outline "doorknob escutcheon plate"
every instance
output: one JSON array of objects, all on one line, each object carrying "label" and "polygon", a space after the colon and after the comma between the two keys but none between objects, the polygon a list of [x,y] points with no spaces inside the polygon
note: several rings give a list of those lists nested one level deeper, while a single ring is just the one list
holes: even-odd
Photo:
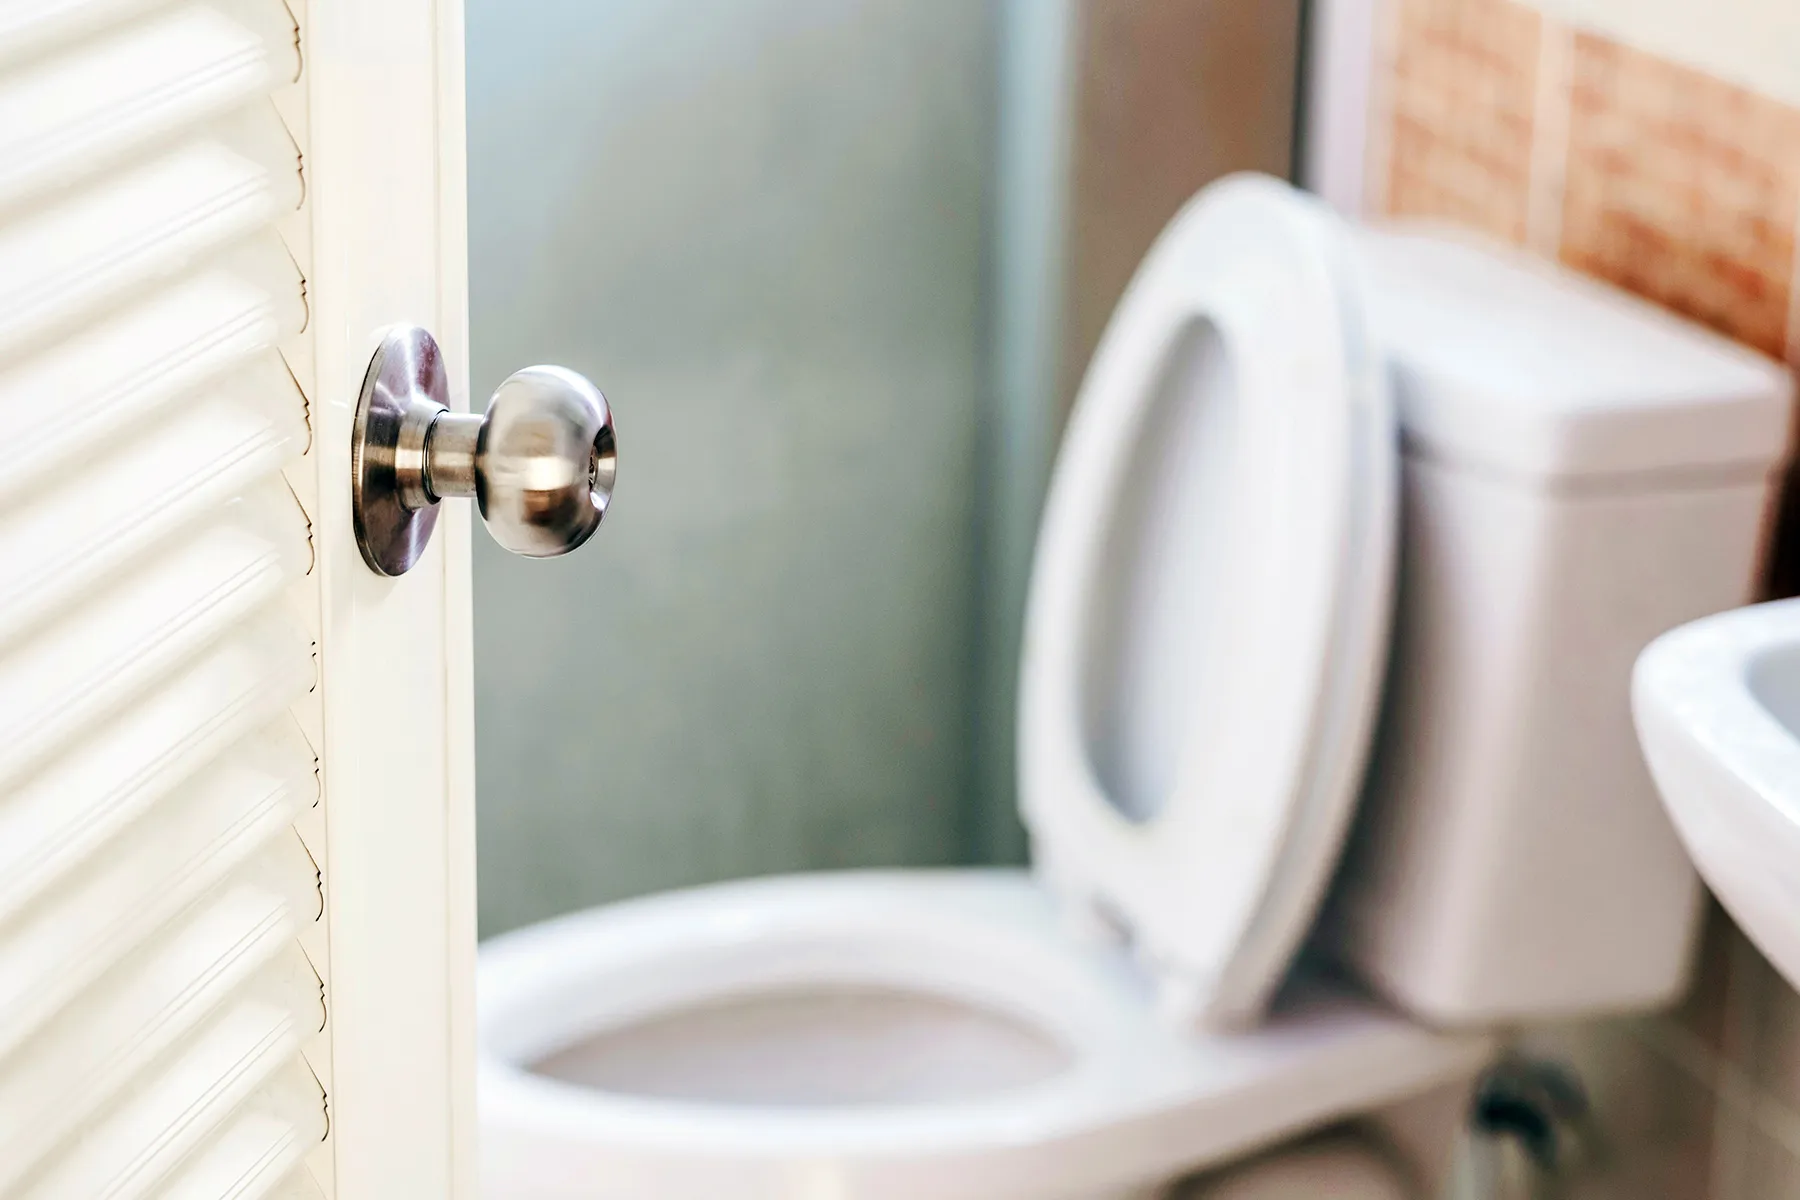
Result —
[{"label": "doorknob escutcheon plate", "polygon": [[505,548],[528,557],[550,557],[574,550],[596,531],[608,506],[616,477],[616,434],[605,397],[583,376],[558,366],[531,366],[506,378],[490,400],[485,415],[451,413],[447,407],[448,381],[442,355],[430,332],[413,326],[388,330],[372,358],[362,386],[352,432],[352,496],[356,541],[367,564],[380,575],[397,576],[413,567],[429,542],[442,498],[474,497],[492,535]]}]

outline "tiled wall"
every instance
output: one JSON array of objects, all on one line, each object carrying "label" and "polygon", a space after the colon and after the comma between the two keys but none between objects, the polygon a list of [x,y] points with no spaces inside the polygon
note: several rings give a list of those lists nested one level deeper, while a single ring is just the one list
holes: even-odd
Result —
[{"label": "tiled wall", "polygon": [[1648,296],[1779,357],[1793,352],[1795,232],[1800,215],[1800,110],[1652,55],[1576,29],[1509,0],[1388,0],[1381,116],[1372,144],[1373,208],[1391,214],[1449,218],[1472,225]]},{"label": "tiled wall", "polygon": [[[1800,223],[1800,109],[1506,0],[1384,0],[1368,174],[1375,213],[1448,219],[1471,225],[1654,299],[1778,357],[1800,364],[1800,305],[1795,294],[1796,228]],[[1709,921],[1696,990],[1679,1012],[1668,1016],[1590,1024],[1533,1035],[1544,1046],[1574,1060],[1593,1091],[1608,1141],[1576,1196],[1629,1200],[1762,1200],[1800,1196],[1800,998],[1716,909]],[[1800,523],[1789,516],[1782,530],[1774,589],[1789,591]]]}]

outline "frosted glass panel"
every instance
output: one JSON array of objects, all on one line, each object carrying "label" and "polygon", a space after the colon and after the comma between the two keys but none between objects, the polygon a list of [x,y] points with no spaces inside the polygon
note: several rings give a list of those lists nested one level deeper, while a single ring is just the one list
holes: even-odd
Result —
[{"label": "frosted glass panel", "polygon": [[995,94],[989,8],[963,0],[467,0],[473,382],[478,403],[505,373],[526,362],[559,361],[600,381],[620,421],[621,482],[605,533],[580,555],[536,564],[508,558],[476,532],[476,662],[482,918],[486,934],[558,911],[664,886],[781,869],[956,860],[967,838],[974,659],[976,436],[983,376],[983,234]]}]

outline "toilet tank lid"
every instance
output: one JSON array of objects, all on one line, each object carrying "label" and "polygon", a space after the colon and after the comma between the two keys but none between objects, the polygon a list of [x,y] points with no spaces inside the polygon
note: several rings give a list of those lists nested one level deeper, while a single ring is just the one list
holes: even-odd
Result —
[{"label": "toilet tank lid", "polygon": [[1767,469],[1787,454],[1794,382],[1785,368],[1760,353],[1604,283],[1459,230],[1415,225],[1364,231],[1359,239],[1370,283],[1372,322],[1394,365],[1398,416],[1409,448],[1455,461],[1538,477],[1627,476],[1696,468]]}]

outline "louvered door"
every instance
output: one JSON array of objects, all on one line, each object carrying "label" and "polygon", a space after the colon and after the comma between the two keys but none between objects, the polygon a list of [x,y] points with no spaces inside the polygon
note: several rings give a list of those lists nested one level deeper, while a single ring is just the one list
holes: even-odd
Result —
[{"label": "louvered door", "polygon": [[457,518],[415,577],[378,580],[360,566],[346,513],[348,410],[381,324],[432,321],[454,361],[462,349],[460,10],[433,0],[187,0],[0,0],[0,1200],[446,1197],[463,1191],[472,1136],[464,1048],[471,941],[465,520]]}]

